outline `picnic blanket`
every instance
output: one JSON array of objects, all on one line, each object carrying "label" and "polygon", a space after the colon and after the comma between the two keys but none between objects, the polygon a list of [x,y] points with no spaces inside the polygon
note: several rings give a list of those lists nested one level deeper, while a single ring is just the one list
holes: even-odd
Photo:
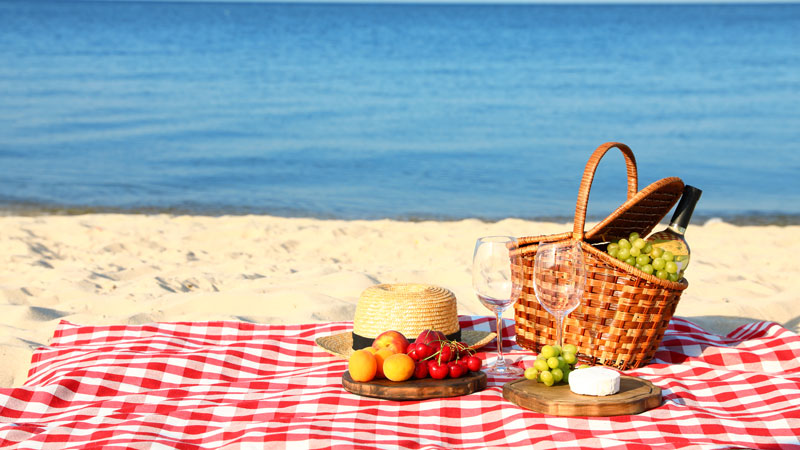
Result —
[{"label": "picnic blanket", "polygon": [[[638,415],[596,418],[547,416],[520,408],[502,398],[502,385],[510,380],[490,377],[486,390],[462,397],[401,402],[362,397],[344,391],[340,381],[347,364],[316,347],[314,338],[352,329],[351,322],[293,325],[266,325],[238,322],[173,323],[115,326],[82,326],[64,321],[58,326],[50,345],[35,351],[28,380],[22,387],[0,389],[0,445],[15,448],[170,448],[193,449],[220,448],[486,448],[509,447],[574,449],[581,448],[800,448],[800,336],[768,321],[744,325],[726,336],[710,334],[689,321],[674,318],[651,365],[624,373],[646,378],[663,389],[663,402],[659,407]],[[490,330],[493,317],[460,316],[461,327]],[[502,334],[506,348],[514,345],[513,323],[507,320]],[[506,356],[512,360],[533,354],[515,346]],[[491,360],[496,347],[488,345],[481,354]]]}]

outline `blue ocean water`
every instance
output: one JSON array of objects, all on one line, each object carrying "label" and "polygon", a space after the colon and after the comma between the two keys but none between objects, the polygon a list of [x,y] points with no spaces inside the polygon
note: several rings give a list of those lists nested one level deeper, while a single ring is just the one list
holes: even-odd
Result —
[{"label": "blue ocean water", "polygon": [[[0,1],[0,209],[11,211],[164,211],[209,214],[243,213],[346,218],[571,218],[586,158],[604,141],[620,141],[632,146],[639,164],[640,187],[670,175],[704,190],[696,216],[798,222],[800,206],[800,5],[500,5],[322,4],[150,2]],[[612,153],[600,164],[590,201],[590,216],[602,217],[624,200],[625,172],[621,156]]]}]

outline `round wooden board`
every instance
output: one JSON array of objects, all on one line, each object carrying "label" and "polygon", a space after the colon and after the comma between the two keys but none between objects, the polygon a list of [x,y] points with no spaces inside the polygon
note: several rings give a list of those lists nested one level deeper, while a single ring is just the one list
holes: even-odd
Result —
[{"label": "round wooden board", "polygon": [[503,398],[521,407],[545,414],[559,416],[610,416],[638,414],[661,405],[661,389],[650,382],[641,378],[622,375],[620,382],[620,391],[616,394],[600,397],[576,394],[571,391],[568,384],[561,384],[549,387],[532,380],[522,379],[507,383],[503,388]]},{"label": "round wooden board", "polygon": [[384,379],[374,380],[367,382],[357,382],[352,379],[348,371],[345,371],[342,377],[342,384],[346,391],[359,395],[392,400],[419,400],[435,398],[452,397],[470,394],[484,389],[487,384],[487,375],[483,372],[471,372],[461,378],[453,379],[436,380],[431,378],[419,379],[413,379],[401,382],[396,382]]}]

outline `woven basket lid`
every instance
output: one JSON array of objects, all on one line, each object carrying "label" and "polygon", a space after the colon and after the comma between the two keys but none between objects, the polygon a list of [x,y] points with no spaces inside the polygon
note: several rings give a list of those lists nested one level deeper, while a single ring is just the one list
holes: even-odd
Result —
[{"label": "woven basket lid", "polygon": [[382,284],[370,287],[363,291],[357,304],[352,332],[341,333],[316,339],[316,343],[328,353],[346,358],[353,352],[354,334],[362,338],[373,339],[385,331],[392,330],[399,331],[411,342],[424,330],[429,329],[439,331],[449,336],[459,332],[461,341],[474,348],[478,348],[492,341],[496,333],[474,330],[461,330],[458,318],[456,297],[450,290],[437,286],[421,284]]},{"label": "woven basket lid", "polygon": [[635,230],[642,236],[648,235],[670,211],[682,195],[684,184],[680,178],[671,177],[659,180],[642,189],[626,201],[601,222],[585,233],[584,238],[587,242],[605,242],[626,237]]}]

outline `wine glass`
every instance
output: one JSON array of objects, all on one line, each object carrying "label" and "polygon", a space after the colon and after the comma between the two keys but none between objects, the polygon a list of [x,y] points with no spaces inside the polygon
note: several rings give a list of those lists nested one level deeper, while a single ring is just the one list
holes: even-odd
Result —
[{"label": "wine glass", "polygon": [[517,253],[518,243],[516,238],[509,236],[490,236],[478,238],[474,250],[472,270],[473,286],[481,303],[495,313],[497,326],[497,359],[495,363],[487,368],[486,372],[494,375],[517,376],[523,373],[521,369],[507,364],[503,356],[502,347],[502,313],[516,302],[521,292],[521,285],[513,282],[511,268],[515,259],[519,257]]},{"label": "wine glass", "polygon": [[582,250],[578,241],[560,241],[562,242],[544,243],[539,244],[534,261],[534,290],[537,300],[551,315],[555,316],[557,323],[557,344],[563,349],[563,319],[580,305],[586,282],[586,275]]}]

